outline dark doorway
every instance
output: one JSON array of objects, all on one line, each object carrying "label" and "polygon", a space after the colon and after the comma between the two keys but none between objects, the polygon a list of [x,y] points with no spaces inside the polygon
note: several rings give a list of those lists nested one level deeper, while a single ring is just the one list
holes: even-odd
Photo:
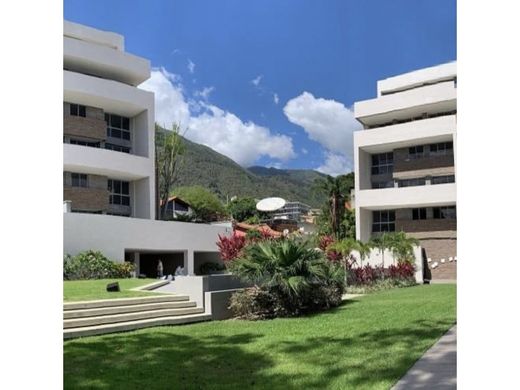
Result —
[{"label": "dark doorway", "polygon": [[166,253],[162,252],[160,253],[140,253],[140,274],[144,274],[148,277],[153,278],[157,278],[157,270],[158,260],[161,260],[163,264],[163,275],[167,276],[168,274],[174,275],[178,266],[184,267],[184,253],[180,252],[174,253]]}]

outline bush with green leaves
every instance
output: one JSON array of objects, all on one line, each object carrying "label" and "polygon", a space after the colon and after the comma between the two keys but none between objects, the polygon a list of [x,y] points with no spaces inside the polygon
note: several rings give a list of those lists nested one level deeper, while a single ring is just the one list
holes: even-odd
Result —
[{"label": "bush with green leaves", "polygon": [[199,266],[199,273],[202,275],[208,275],[217,272],[221,272],[226,270],[226,269],[225,265],[221,263],[211,262],[205,262]]},{"label": "bush with green leaves", "polygon": [[254,284],[256,291],[240,293],[230,307],[234,311],[235,315],[246,318],[268,318],[282,316],[293,316],[324,309],[339,305],[345,287],[344,280],[344,269],[339,265],[328,261],[322,252],[316,250],[308,243],[293,239],[254,242],[244,248],[240,257],[228,263],[228,269],[246,283]]},{"label": "bush with green leaves", "polygon": [[101,252],[89,250],[80,253],[74,256],[68,255],[64,256],[63,273],[64,280],[100,279],[109,278],[129,278],[134,270],[134,265],[128,262],[116,263],[104,256]]}]

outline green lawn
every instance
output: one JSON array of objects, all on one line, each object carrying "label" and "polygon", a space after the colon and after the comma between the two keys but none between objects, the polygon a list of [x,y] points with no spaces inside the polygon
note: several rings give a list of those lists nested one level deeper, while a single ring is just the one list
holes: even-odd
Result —
[{"label": "green lawn", "polygon": [[326,389],[389,389],[437,339],[456,322],[456,285],[423,285],[414,287],[383,291],[358,298],[330,311],[302,318],[283,319],[255,322],[236,320],[219,321],[180,326],[150,328],[131,332],[72,340],[64,342],[64,384],[67,389],[95,388],[112,389]]},{"label": "green lawn", "polygon": [[[129,291],[129,289],[149,284],[158,280],[154,279],[140,279],[133,278],[129,279],[108,279],[90,280],[68,281],[63,281],[64,301],[72,301],[93,300],[102,299],[125,298],[129,297],[150,296],[151,292],[141,292]],[[117,281],[119,283],[121,291],[119,292],[106,292],[106,284]]]}]

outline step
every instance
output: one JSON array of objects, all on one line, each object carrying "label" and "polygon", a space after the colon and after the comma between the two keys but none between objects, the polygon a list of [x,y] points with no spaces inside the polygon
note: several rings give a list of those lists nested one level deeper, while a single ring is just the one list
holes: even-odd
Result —
[{"label": "step", "polygon": [[135,321],[131,321],[93,326],[68,329],[64,329],[64,339],[70,339],[78,337],[82,337],[98,335],[109,333],[128,331],[144,328],[157,326],[174,325],[184,324],[211,320],[211,314],[202,313],[202,314],[185,315],[170,317],[164,317]]},{"label": "step", "polygon": [[116,299],[107,299],[86,301],[68,302],[63,304],[63,310],[71,310],[86,309],[106,307],[120,306],[142,304],[148,303],[189,301],[189,295],[168,294],[163,295],[146,297],[120,298]]},{"label": "step", "polygon": [[121,314],[91,317],[85,318],[64,320],[63,325],[64,329],[80,327],[100,325],[104,324],[148,319],[160,317],[167,317],[191,314],[195,314],[203,312],[204,308],[193,307],[189,308],[167,309]]},{"label": "step", "polygon": [[139,312],[151,311],[161,309],[169,309],[195,307],[197,302],[187,301],[166,301],[168,302],[163,302],[139,304],[129,305],[98,308],[73,310],[67,310],[63,312],[63,319],[72,319],[99,316]]}]

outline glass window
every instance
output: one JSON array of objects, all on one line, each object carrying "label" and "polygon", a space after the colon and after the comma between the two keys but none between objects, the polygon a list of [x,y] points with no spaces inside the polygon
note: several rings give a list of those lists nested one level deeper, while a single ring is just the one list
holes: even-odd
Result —
[{"label": "glass window", "polygon": [[109,114],[105,113],[105,120],[107,124],[107,136],[109,137],[127,140],[131,140],[130,133],[130,119],[128,118],[113,114]]},{"label": "glass window", "polygon": [[373,211],[373,215],[372,232],[388,232],[395,231],[395,210],[379,210],[377,211]]},{"label": "glass window", "polygon": [[399,184],[398,182],[399,187],[406,187],[417,186],[421,186],[426,184],[426,179],[424,178],[417,178],[413,179],[409,179],[399,180]]},{"label": "glass window", "polygon": [[106,149],[121,152],[126,153],[130,153],[130,148],[118,145],[111,144],[109,143],[105,143],[105,147]]},{"label": "glass window", "polygon": [[424,156],[424,146],[420,145],[421,146],[416,146],[410,147],[408,152],[409,156],[410,159],[414,159],[423,158]]},{"label": "glass window", "polygon": [[87,176],[86,174],[75,173],[71,173],[71,183],[72,187],[88,187],[88,183]]},{"label": "glass window", "polygon": [[416,208],[412,209],[412,219],[415,220],[423,220],[427,219],[426,216],[426,208]]},{"label": "glass window", "polygon": [[456,206],[446,206],[444,207],[437,207],[433,208],[433,215],[434,219],[456,219]]},{"label": "glass window", "polygon": [[393,152],[387,152],[389,153],[384,153],[372,155],[372,164],[371,173],[375,175],[380,174],[393,173]]},{"label": "glass window", "polygon": [[117,180],[109,179],[108,182],[108,189],[110,194],[109,199],[109,203],[112,204],[128,206],[130,205],[129,182]]},{"label": "glass window", "polygon": [[445,155],[452,153],[453,149],[453,142],[441,142],[443,143],[430,144],[429,149],[430,147],[430,155],[434,156],[438,156]]},{"label": "glass window", "polygon": [[86,107],[82,105],[74,104],[70,104],[70,115],[75,116],[87,117],[86,116]]},{"label": "glass window", "polygon": [[74,139],[70,139],[70,144],[85,146],[100,148],[100,142],[92,142]]},{"label": "glass window", "polygon": [[447,176],[442,176],[432,177],[431,184],[437,184],[454,183],[455,181],[455,176],[453,175],[445,175]]}]

